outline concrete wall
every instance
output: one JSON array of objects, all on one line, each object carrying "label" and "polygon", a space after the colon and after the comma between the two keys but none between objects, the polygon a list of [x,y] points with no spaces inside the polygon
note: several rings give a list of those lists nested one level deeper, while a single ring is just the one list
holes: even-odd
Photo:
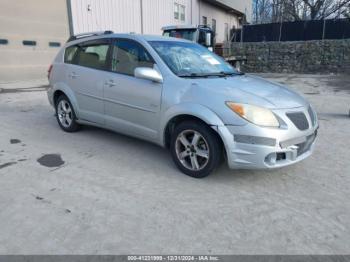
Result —
[{"label": "concrete wall", "polygon": [[350,39],[346,40],[332,40],[314,41],[292,42],[275,42],[253,43],[231,43],[230,55],[247,56],[247,62],[243,69],[244,71],[249,72],[304,73],[339,73],[350,72]]},{"label": "concrete wall", "polygon": [[[8,39],[8,44],[4,45],[0,45],[0,55],[1,59],[0,68],[0,82],[4,82],[31,79],[37,79],[46,77],[47,70],[59,48],[49,47],[49,42],[59,42],[63,44],[67,39],[69,35],[66,0],[57,0],[53,1],[49,0],[1,0],[0,7],[0,39]],[[23,46],[22,40],[30,40],[38,42],[36,46]]]}]

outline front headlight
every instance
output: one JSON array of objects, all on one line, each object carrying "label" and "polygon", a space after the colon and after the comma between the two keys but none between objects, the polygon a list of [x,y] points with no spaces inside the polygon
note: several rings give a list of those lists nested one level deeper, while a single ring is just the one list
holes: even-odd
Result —
[{"label": "front headlight", "polygon": [[233,111],[241,117],[245,119],[250,122],[260,126],[269,127],[279,127],[279,122],[275,116],[271,111],[271,110],[265,108],[247,104],[236,103],[232,102],[226,102],[226,105]]}]

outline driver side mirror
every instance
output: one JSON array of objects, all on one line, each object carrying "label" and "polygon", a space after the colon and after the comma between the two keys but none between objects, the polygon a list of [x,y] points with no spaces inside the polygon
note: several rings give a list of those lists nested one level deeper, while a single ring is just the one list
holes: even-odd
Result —
[{"label": "driver side mirror", "polygon": [[152,68],[144,67],[136,67],[134,71],[134,76],[137,78],[144,79],[159,83],[163,83],[163,78],[161,74],[156,70]]}]

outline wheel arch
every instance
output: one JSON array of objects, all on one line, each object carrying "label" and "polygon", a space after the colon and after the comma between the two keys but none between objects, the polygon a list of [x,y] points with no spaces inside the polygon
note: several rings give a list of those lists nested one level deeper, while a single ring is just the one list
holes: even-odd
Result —
[{"label": "wheel arch", "polygon": [[202,105],[190,104],[184,104],[182,105],[178,105],[171,108],[165,112],[166,119],[163,123],[162,128],[162,145],[168,149],[170,144],[171,135],[176,125],[184,121],[191,120],[202,122],[213,129],[219,138],[222,143],[223,139],[217,131],[217,127],[225,124],[222,121],[213,111],[206,107]]},{"label": "wheel arch", "polygon": [[54,89],[52,93],[52,99],[54,107],[56,107],[57,100],[61,95],[65,95],[69,100],[73,107],[76,117],[79,118],[79,113],[77,101],[74,94],[72,90],[64,85],[57,85],[52,89]]},{"label": "wheel arch", "polygon": [[67,96],[66,95],[63,91],[59,90],[56,90],[53,95],[53,102],[56,107],[58,99],[61,95],[63,95]]}]

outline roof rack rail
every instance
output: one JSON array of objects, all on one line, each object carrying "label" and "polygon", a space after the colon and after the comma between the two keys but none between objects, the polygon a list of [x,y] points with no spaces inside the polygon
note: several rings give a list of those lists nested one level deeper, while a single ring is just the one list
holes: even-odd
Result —
[{"label": "roof rack rail", "polygon": [[70,36],[70,38],[66,41],[69,42],[73,41],[75,40],[84,38],[94,36],[104,35],[113,34],[114,32],[110,30],[106,30],[108,31],[102,31],[90,32],[74,35]]}]

